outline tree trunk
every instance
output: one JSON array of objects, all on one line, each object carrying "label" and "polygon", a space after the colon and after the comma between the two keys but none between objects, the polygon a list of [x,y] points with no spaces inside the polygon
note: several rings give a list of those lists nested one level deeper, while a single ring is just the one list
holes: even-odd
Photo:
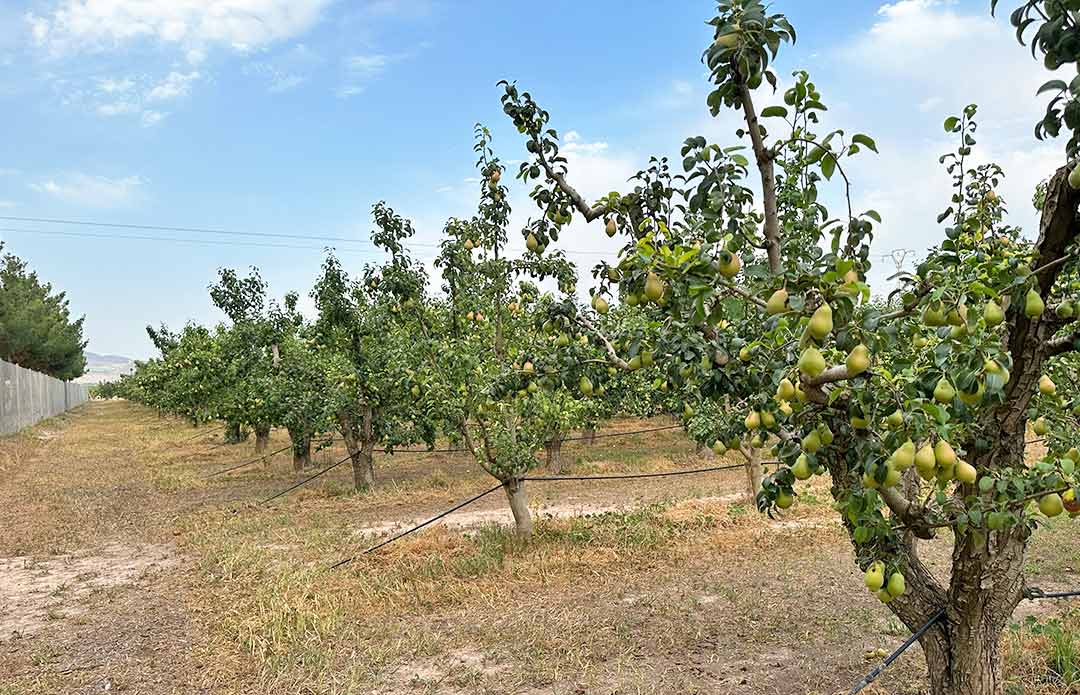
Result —
[{"label": "tree trunk", "polygon": [[545,444],[547,462],[547,466],[550,471],[555,474],[560,474],[564,472],[563,467],[563,462],[561,454],[562,440],[561,436],[557,436]]},{"label": "tree trunk", "polygon": [[747,460],[745,466],[747,487],[746,492],[748,504],[755,505],[757,492],[761,489],[762,483],[762,467],[760,457],[760,449],[756,448],[741,448],[741,451]]},{"label": "tree trunk", "polygon": [[293,467],[295,471],[300,471],[311,465],[311,438],[307,435],[294,436],[292,441],[293,455]]},{"label": "tree trunk", "polygon": [[596,435],[596,429],[594,425],[589,425],[584,428],[582,436],[584,444],[590,446],[595,443]]},{"label": "tree trunk", "polygon": [[373,409],[367,406],[363,412],[362,424],[358,427],[355,421],[347,411],[338,414],[339,429],[341,432],[350,458],[353,472],[354,485],[355,491],[366,491],[374,485],[373,453],[375,442],[373,428]]},{"label": "tree trunk", "polygon": [[519,538],[528,539],[533,536],[533,524],[526,494],[524,481],[512,479],[503,482],[503,487],[510,505],[515,521],[515,533]]},{"label": "tree trunk", "polygon": [[246,440],[249,433],[240,422],[229,422],[226,427],[224,438],[226,443],[233,444],[242,442]]},{"label": "tree trunk", "polygon": [[267,425],[257,425],[255,428],[256,439],[255,440],[255,454],[263,454],[268,450],[270,435],[270,427]]}]

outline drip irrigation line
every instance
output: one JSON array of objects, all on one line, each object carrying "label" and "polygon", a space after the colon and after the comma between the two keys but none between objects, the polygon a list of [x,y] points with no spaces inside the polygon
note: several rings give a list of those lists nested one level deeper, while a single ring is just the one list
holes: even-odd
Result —
[{"label": "drip irrigation line", "polygon": [[913,645],[930,627],[944,616],[946,612],[944,608],[937,611],[932,617],[899,647],[849,691],[849,695],[855,695],[864,689],[872,682],[905,651]]},{"label": "drip irrigation line", "polygon": [[[587,480],[609,480],[670,477],[745,468],[747,463],[741,463],[721,466],[685,470],[649,473],[598,475],[568,476],[559,475],[555,476],[526,476],[519,480],[537,482]],[[778,465],[775,461],[761,462],[761,465]]]},{"label": "drip irrigation line", "polygon": [[388,539],[368,548],[357,555],[343,559],[331,565],[328,569],[336,569],[355,560],[359,557],[373,552],[389,544],[421,529],[437,521],[503,487],[502,482],[486,490],[419,524]]},{"label": "drip irrigation line", "polygon": [[625,432],[598,433],[591,436],[586,436],[568,437],[561,440],[563,442],[596,439],[601,438],[623,436],[663,431],[675,429],[682,429],[682,425],[672,425]]},{"label": "drip irrigation line", "polygon": [[[946,611],[942,607],[926,623],[870,673],[851,690],[848,695],[856,695],[873,681],[905,651],[913,645],[932,625],[944,616]],[[1080,597],[1080,591],[1046,592],[1037,587],[1028,587],[1023,593],[1023,598],[1029,600],[1055,599],[1062,598]]]},{"label": "drip irrigation line", "polygon": [[202,479],[207,479],[215,477],[219,475],[263,461],[268,458],[288,449],[292,447],[291,443],[274,451],[266,453],[261,456],[246,462],[228,467],[205,476]]},{"label": "drip irrigation line", "polygon": [[297,483],[259,502],[260,505],[265,504],[286,494],[302,486],[307,483],[320,477],[331,470],[343,464],[351,459],[351,455],[347,455],[346,457],[328,466],[320,471]]},{"label": "drip irrigation line", "polygon": [[1075,597],[1080,596],[1080,591],[1050,592],[1045,592],[1041,589],[1037,587],[1030,587],[1024,591],[1024,598],[1030,600],[1034,600]]},{"label": "drip irrigation line", "polygon": [[221,424],[208,429],[204,429],[194,435],[181,440],[179,443],[184,443],[195,439],[199,437],[207,434],[212,433],[225,428],[226,424]]}]

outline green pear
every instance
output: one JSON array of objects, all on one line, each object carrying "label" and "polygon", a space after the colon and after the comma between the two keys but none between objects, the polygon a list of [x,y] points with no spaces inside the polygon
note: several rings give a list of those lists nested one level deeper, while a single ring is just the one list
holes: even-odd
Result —
[{"label": "green pear", "polygon": [[1044,417],[1040,417],[1035,420],[1033,424],[1033,430],[1036,435],[1041,437],[1046,435],[1049,430],[1049,426]]},{"label": "green pear", "polygon": [[956,398],[956,391],[947,378],[942,377],[937,384],[933,392],[934,399],[940,403],[947,404],[951,403]]},{"label": "green pear", "polygon": [[935,459],[937,466],[942,467],[953,468],[957,461],[957,455],[947,440],[939,439],[934,448]]},{"label": "green pear", "polygon": [[845,363],[847,368],[849,377],[856,376],[866,371],[870,365],[869,351],[866,345],[860,343],[853,348],[848,355]]},{"label": "green pear", "polygon": [[608,302],[599,295],[594,295],[592,302],[593,309],[602,315],[607,314],[609,310]]},{"label": "green pear", "polygon": [[1044,374],[1040,378],[1038,382],[1038,387],[1041,394],[1048,396],[1052,396],[1056,394],[1056,386],[1049,376]]},{"label": "green pear", "polygon": [[582,376],[579,382],[579,388],[582,393],[587,396],[592,394],[594,389],[592,382],[586,376]]},{"label": "green pear", "polygon": [[664,291],[664,285],[657,275],[650,271],[647,276],[644,291],[647,298],[654,302],[659,302],[663,295]]},{"label": "green pear", "polygon": [[775,501],[776,505],[779,509],[788,509],[793,505],[794,499],[792,495],[782,490],[777,496]]},{"label": "green pear", "polygon": [[766,303],[766,312],[770,315],[775,315],[783,312],[787,309],[788,294],[786,290],[782,288],[775,291],[769,298]]},{"label": "green pear", "polygon": [[1004,319],[1004,313],[1001,307],[993,299],[989,299],[984,307],[983,313],[984,321],[988,327],[994,327],[1002,323]]},{"label": "green pear", "polygon": [[1064,504],[1062,499],[1058,493],[1051,493],[1039,498],[1038,507],[1043,514],[1048,517],[1053,517],[1061,514],[1064,509]]},{"label": "green pear", "polygon": [[930,443],[926,442],[916,453],[913,460],[914,464],[919,471],[928,470],[932,472],[936,466],[936,460],[934,450]]},{"label": "green pear", "polygon": [[712,450],[715,455],[720,456],[727,452],[727,446],[720,440],[718,439],[714,441],[712,446]]},{"label": "green pear", "polygon": [[746,429],[752,431],[758,429],[761,425],[761,417],[757,410],[751,410],[745,418],[744,421],[744,425]]},{"label": "green pear", "polygon": [[887,586],[887,590],[890,596],[894,598],[903,595],[906,591],[906,584],[904,576],[898,572],[894,572],[889,578]]},{"label": "green pear", "polygon": [[1055,309],[1056,316],[1066,319],[1072,318],[1075,314],[1075,308],[1071,301],[1066,300],[1059,303]]},{"label": "green pear", "polygon": [[831,308],[826,302],[816,309],[810,320],[808,327],[809,332],[816,340],[821,341],[831,333],[833,329],[833,316]]},{"label": "green pear", "polygon": [[724,277],[729,279],[737,275],[741,267],[741,259],[737,256],[729,252],[724,252],[721,257],[718,263],[718,268],[720,272]]},{"label": "green pear", "polygon": [[791,469],[796,479],[801,480],[808,480],[812,475],[812,471],[810,467],[809,460],[805,454],[800,454],[795,463]]},{"label": "green pear", "polygon": [[1024,311],[1027,318],[1037,318],[1043,314],[1045,310],[1045,305],[1039,293],[1033,288],[1028,291],[1025,297]]},{"label": "green pear", "polygon": [[893,462],[897,469],[901,471],[905,471],[913,465],[916,453],[915,445],[913,441],[909,439],[893,452],[892,457]]},{"label": "green pear", "polygon": [[884,480],[881,484],[882,487],[889,488],[894,486],[899,483],[902,477],[902,473],[891,459],[886,465],[886,475]]},{"label": "green pear", "polygon": [[1075,190],[1080,190],[1080,163],[1078,163],[1069,174],[1068,181],[1069,186]]},{"label": "green pear", "polygon": [[789,401],[795,396],[795,388],[793,384],[789,379],[785,377],[780,382],[777,388],[776,395],[778,399]]},{"label": "green pear", "polygon": [[902,426],[904,422],[904,414],[899,408],[885,418],[886,425],[892,429],[896,429]]},{"label": "green pear", "polygon": [[929,327],[936,327],[945,325],[946,319],[943,307],[938,302],[935,309],[935,305],[928,305],[924,311],[923,316],[923,324]]},{"label": "green pear", "polygon": [[539,243],[537,238],[534,234],[530,233],[527,237],[526,242],[527,249],[532,252],[536,252],[539,246]]},{"label": "green pear", "polygon": [[817,452],[821,448],[822,444],[819,432],[817,430],[813,430],[802,439],[802,447],[804,451],[812,454]]},{"label": "green pear", "polygon": [[797,364],[800,371],[806,374],[812,378],[818,376],[825,370],[827,365],[823,356],[819,350],[813,346],[809,346],[801,354]]},{"label": "green pear", "polygon": [[885,569],[884,565],[881,561],[876,561],[867,568],[864,577],[864,582],[867,588],[875,592],[881,589],[886,581],[884,575]]}]

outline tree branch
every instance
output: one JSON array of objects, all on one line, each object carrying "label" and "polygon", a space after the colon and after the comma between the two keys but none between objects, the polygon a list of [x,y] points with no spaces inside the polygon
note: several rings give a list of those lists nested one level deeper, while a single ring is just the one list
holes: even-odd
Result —
[{"label": "tree branch", "polygon": [[619,368],[626,371],[633,371],[628,363],[618,356],[617,352],[611,342],[588,318],[581,314],[578,314],[577,319],[578,323],[588,331],[601,340],[605,347],[610,362]]},{"label": "tree branch", "polygon": [[555,170],[548,161],[542,150],[542,146],[538,146],[537,158],[547,175],[570,199],[577,210],[590,222],[598,218],[608,210],[606,205],[601,204],[591,207],[586,203],[584,199],[566,180],[564,174]]},{"label": "tree branch", "polygon": [[816,377],[800,376],[800,384],[804,387],[817,387],[829,383],[850,379],[848,369],[846,365],[836,365],[826,369]]},{"label": "tree branch", "polygon": [[762,184],[764,211],[764,225],[763,232],[766,242],[766,248],[771,273],[777,275],[782,272],[780,252],[778,212],[773,157],[764,143],[750,90],[743,79],[739,78],[738,83],[740,98]]},{"label": "tree branch", "polygon": [[935,536],[932,526],[927,521],[924,509],[913,504],[900,492],[893,488],[882,488],[876,491],[896,517],[904,523],[905,527],[910,529],[917,537],[924,539],[931,539]]}]

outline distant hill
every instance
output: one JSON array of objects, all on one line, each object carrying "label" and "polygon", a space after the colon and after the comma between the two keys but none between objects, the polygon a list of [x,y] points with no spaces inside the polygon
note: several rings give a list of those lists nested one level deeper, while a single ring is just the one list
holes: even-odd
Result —
[{"label": "distant hill", "polygon": [[121,375],[131,373],[134,368],[133,360],[127,357],[115,355],[103,355],[87,351],[85,355],[87,362],[86,374],[74,380],[79,383],[99,383],[118,379]]}]

